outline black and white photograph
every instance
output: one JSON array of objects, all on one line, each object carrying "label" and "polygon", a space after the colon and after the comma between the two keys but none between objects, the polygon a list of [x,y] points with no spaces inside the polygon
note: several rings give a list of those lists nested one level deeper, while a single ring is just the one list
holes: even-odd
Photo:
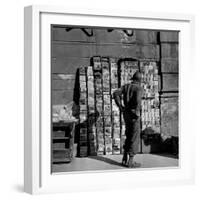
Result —
[{"label": "black and white photograph", "polygon": [[163,1],[155,0],[151,1],[145,0],[138,1],[126,0],[122,1],[108,0],[95,1],[91,0],[56,1],[42,0],[29,1],[17,0],[2,1],[1,12],[1,77],[1,133],[2,138],[1,149],[1,199],[38,200],[95,200],[109,199],[118,200],[129,199],[150,200],[189,199],[194,200],[199,199],[200,175],[200,136],[199,131],[200,95],[198,91],[200,70],[198,57],[200,50],[200,22],[199,1],[195,0],[189,1],[173,0]]},{"label": "black and white photograph", "polygon": [[104,27],[76,26],[61,24],[51,24],[51,169],[51,173],[116,170],[125,170],[161,168],[179,167],[179,70],[179,31]]}]

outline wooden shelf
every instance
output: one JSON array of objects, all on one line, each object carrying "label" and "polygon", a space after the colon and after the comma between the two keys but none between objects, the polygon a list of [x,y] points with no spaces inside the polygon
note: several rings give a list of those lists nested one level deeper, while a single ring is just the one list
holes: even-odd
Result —
[{"label": "wooden shelf", "polygon": [[70,149],[68,148],[64,149],[66,148],[53,148],[53,151],[70,151]]},{"label": "wooden shelf", "polygon": [[[52,143],[57,144],[54,148],[52,144],[52,162],[53,164],[58,163],[67,163],[71,162],[73,156],[73,152],[74,134],[75,122],[54,122],[53,125],[52,129],[53,127]],[[56,136],[56,134],[57,130],[58,132],[58,136]],[[61,129],[61,132],[58,131],[60,131]],[[60,142],[60,146],[59,144]],[[67,147],[66,145],[67,143]],[[66,144],[63,144],[64,143]]]},{"label": "wooden shelf", "polygon": [[53,159],[53,163],[60,162],[71,162],[71,158],[66,158],[68,157],[64,158],[55,158]]},{"label": "wooden shelf", "polygon": [[53,140],[65,140],[70,139],[70,137],[53,137]]}]

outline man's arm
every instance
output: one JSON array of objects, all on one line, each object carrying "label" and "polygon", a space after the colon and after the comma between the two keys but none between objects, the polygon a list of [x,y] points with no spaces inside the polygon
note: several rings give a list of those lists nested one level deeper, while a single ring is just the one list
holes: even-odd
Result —
[{"label": "man's arm", "polygon": [[123,105],[122,104],[122,99],[123,91],[123,87],[119,89],[118,88],[115,92],[114,90],[113,97],[115,101],[115,102],[121,111],[125,110],[124,109]]}]

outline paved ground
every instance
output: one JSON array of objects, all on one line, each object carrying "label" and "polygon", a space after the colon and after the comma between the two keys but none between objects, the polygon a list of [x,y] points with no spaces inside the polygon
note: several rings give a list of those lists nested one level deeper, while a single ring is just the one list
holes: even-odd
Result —
[{"label": "paved ground", "polygon": [[[57,164],[53,165],[53,167],[52,171],[55,172],[62,172],[79,171],[90,170],[88,171],[99,170],[105,170],[122,169],[126,169],[128,168],[121,166],[122,155],[108,155],[104,156],[98,156],[82,158],[75,157],[71,163],[65,164]],[[145,154],[144,154],[137,154],[135,158],[137,162],[141,162],[141,168],[146,168],[165,167],[177,167],[178,165],[178,159],[172,156],[168,155]]]}]

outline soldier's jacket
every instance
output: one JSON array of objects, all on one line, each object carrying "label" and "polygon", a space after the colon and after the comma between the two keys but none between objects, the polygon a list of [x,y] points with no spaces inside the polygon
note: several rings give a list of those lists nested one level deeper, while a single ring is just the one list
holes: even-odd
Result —
[{"label": "soldier's jacket", "polygon": [[122,102],[123,99],[124,108],[125,112],[130,112],[134,114],[139,117],[140,115],[140,111],[141,101],[143,90],[139,83],[135,82],[129,84],[127,84],[123,86],[119,89],[114,92],[113,95],[114,98],[117,105],[121,108],[123,107]]}]

